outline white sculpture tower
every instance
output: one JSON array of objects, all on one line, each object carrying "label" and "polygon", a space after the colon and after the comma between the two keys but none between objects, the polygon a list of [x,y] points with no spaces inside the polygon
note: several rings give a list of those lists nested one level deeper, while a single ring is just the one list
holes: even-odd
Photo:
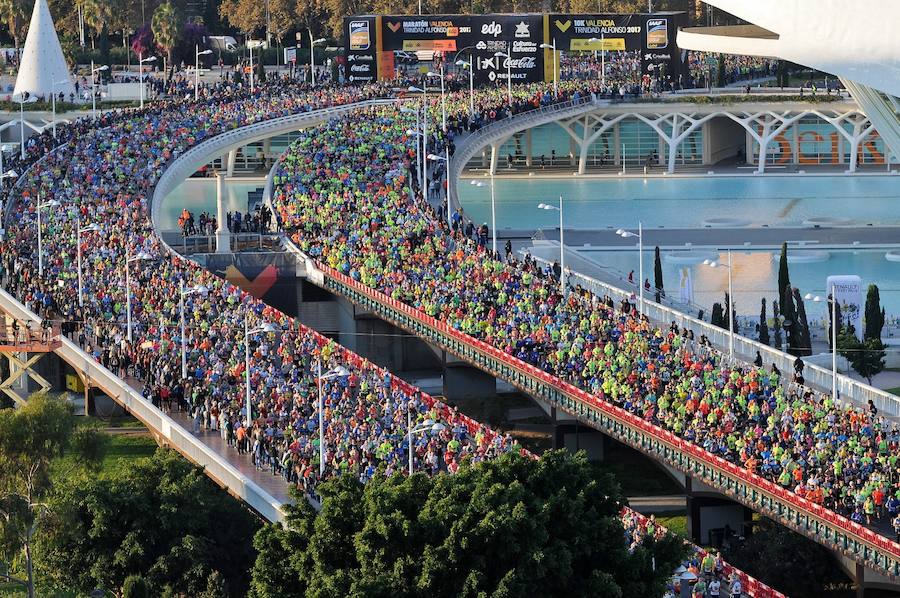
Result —
[{"label": "white sculpture tower", "polygon": [[68,98],[69,94],[74,92],[74,88],[49,9],[47,0],[36,0],[33,11],[14,90],[14,95],[26,92],[49,99],[51,93],[63,93]]}]

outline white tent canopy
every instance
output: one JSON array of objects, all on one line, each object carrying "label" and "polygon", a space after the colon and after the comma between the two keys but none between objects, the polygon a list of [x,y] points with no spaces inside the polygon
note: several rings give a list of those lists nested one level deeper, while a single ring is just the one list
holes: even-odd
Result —
[{"label": "white tent canopy", "polygon": [[75,91],[46,0],[36,0],[33,11],[17,77],[14,92],[16,96],[24,92],[37,96],[49,97],[51,93],[62,93],[67,97]]}]

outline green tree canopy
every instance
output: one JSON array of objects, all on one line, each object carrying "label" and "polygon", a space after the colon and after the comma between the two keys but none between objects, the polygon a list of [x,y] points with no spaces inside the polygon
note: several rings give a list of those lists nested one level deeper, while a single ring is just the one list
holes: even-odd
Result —
[{"label": "green tree canopy", "polygon": [[255,555],[250,540],[259,527],[259,520],[239,503],[220,490],[197,468],[172,451],[160,448],[152,457],[135,460],[103,476],[75,476],[60,482],[50,502],[50,516],[43,527],[36,547],[38,570],[57,585],[86,593],[97,586],[119,592],[131,575],[141,576],[152,589],[169,588],[172,593],[203,597],[210,587],[228,587],[232,596],[246,595],[246,576]]},{"label": "green tree canopy", "polygon": [[38,524],[47,517],[46,497],[53,491],[53,462],[69,448],[73,453],[75,465],[91,465],[102,458],[104,443],[93,428],[75,428],[70,406],[63,401],[40,393],[30,396],[26,404],[16,409],[10,408],[0,410],[0,559],[8,561],[19,560],[22,564],[23,575],[20,579],[7,574],[1,577],[19,583],[26,588],[29,598],[34,598],[33,552]]},{"label": "green tree canopy", "polygon": [[312,596],[514,596],[535,595],[654,596],[663,594],[666,580],[684,555],[685,545],[673,535],[660,541],[649,540],[629,554],[619,514],[622,493],[610,474],[597,474],[582,452],[575,456],[563,451],[551,451],[536,461],[512,453],[494,461],[464,466],[455,475],[377,477],[364,486],[348,475],[321,485],[322,509],[317,513],[301,498],[288,517],[287,528],[270,524],[258,533],[254,542],[259,554],[253,570],[251,596],[262,598]]},{"label": "green tree canopy", "polygon": [[865,310],[864,339],[880,340],[885,320],[885,312],[880,303],[880,293],[877,285],[871,284],[868,288],[865,306]]}]

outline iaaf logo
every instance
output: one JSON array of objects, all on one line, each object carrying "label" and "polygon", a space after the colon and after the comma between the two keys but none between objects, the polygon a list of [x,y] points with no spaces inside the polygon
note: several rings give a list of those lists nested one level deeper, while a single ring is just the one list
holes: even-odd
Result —
[{"label": "iaaf logo", "polygon": [[536,60],[534,56],[524,56],[519,58],[508,58],[503,61],[503,68],[522,69],[531,69],[536,67]]},{"label": "iaaf logo", "polygon": [[484,24],[481,29],[481,33],[485,35],[491,35],[496,38],[502,33],[502,25],[496,22],[497,21],[493,21],[489,24]]}]

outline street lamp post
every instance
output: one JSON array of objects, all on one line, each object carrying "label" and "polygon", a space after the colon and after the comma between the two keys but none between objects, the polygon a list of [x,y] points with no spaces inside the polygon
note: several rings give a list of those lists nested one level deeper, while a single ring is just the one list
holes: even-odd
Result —
[{"label": "street lamp post", "polygon": [[507,66],[507,83],[508,105],[512,112],[512,97],[511,74],[511,57],[510,53],[496,52],[493,56],[504,58]]},{"label": "street lamp post", "polygon": [[[52,119],[52,134],[55,141],[56,138],[56,95],[55,90],[57,85],[62,85],[68,83],[67,78],[66,80],[54,81],[51,86]],[[0,170],[2,170],[2,166],[0,166]]]},{"label": "street lamp post", "polygon": [[250,93],[252,94],[254,87],[254,79],[253,56],[253,51],[252,38],[245,41],[249,51],[250,83]]},{"label": "street lamp post", "polygon": [[310,56],[311,78],[311,83],[314,87],[316,83],[315,78],[315,63],[314,56],[315,46],[326,42],[326,38],[321,38],[313,40],[312,36],[312,32],[310,28],[309,32],[311,44],[310,49]]},{"label": "street lamp post", "polygon": [[108,65],[101,65],[100,67],[94,68],[94,62],[92,59],[91,63],[92,87],[92,117],[95,121],[97,117],[96,108],[96,81],[95,77],[97,73],[108,70]]},{"label": "street lamp post", "polygon": [[559,71],[558,58],[556,46],[556,39],[554,38],[552,44],[540,44],[540,48],[545,49],[551,49],[553,53],[554,63],[554,96],[558,96],[558,79]]},{"label": "street lamp post", "polygon": [[421,136],[422,134],[422,147],[423,181],[422,187],[424,204],[428,204],[428,166],[426,160],[428,155],[427,142],[428,103],[427,102],[427,83],[421,88],[412,86],[407,89],[411,93],[422,92],[422,104],[423,118]]},{"label": "street lamp post", "polygon": [[731,250],[727,250],[728,261],[727,265],[714,260],[704,260],[703,264],[714,268],[723,267],[727,269],[728,277],[729,300],[728,311],[726,318],[728,323],[729,341],[729,355],[732,359],[734,355],[734,337],[733,314],[735,311],[735,300],[733,292],[733,274]]},{"label": "street lamp post", "polygon": [[[24,103],[33,103],[37,101],[37,96],[30,96],[26,101],[24,93],[20,93],[17,100],[20,105],[20,159],[25,160],[25,144],[24,121]],[[14,95],[12,99],[15,99]]]},{"label": "street lamp post", "polygon": [[324,476],[325,468],[325,435],[324,412],[324,398],[321,381],[338,377],[344,377],[349,375],[349,371],[344,366],[338,366],[330,370],[326,373],[322,375],[322,370],[321,357],[317,361],[317,378],[318,400],[319,440],[319,470],[320,478]]},{"label": "street lamp post", "polygon": [[82,234],[92,232],[98,232],[102,229],[96,223],[92,223],[85,227],[81,227],[80,220],[80,216],[76,222],[76,239],[77,267],[78,301],[79,307],[83,306],[83,270],[82,261],[81,238]]},{"label": "street lamp post", "polygon": [[414,427],[412,424],[412,416],[409,401],[407,401],[407,438],[409,475],[412,476],[414,472],[414,463],[413,440],[414,436],[424,433],[440,434],[446,427],[444,424],[427,419],[421,424]]},{"label": "street lamp post", "polygon": [[420,115],[419,108],[414,109],[412,108],[402,107],[400,110],[401,113],[414,114],[416,119],[416,124],[415,129],[407,129],[406,134],[416,138],[416,166],[418,174],[418,178],[420,185],[423,180],[423,169],[422,165],[424,161],[424,156],[421,150],[421,145],[419,137],[423,134],[421,132]]},{"label": "street lamp post", "polygon": [[129,250],[126,246],[126,258],[125,262],[126,272],[126,314],[127,340],[131,343],[133,339],[132,326],[131,293],[130,268],[130,263],[138,261],[144,261],[152,259],[152,256],[143,251],[138,252],[135,256],[129,258]]},{"label": "street lamp post", "polygon": [[474,119],[475,114],[474,103],[474,70],[471,58],[469,61],[461,60],[456,60],[456,65],[468,69],[469,73],[469,89],[470,119]]},{"label": "street lamp post", "polygon": [[205,295],[208,291],[207,287],[201,285],[197,285],[188,289],[184,289],[183,282],[179,282],[179,291],[180,301],[179,305],[180,319],[180,337],[181,359],[182,380],[187,379],[186,331],[185,314],[184,312],[185,306],[185,297],[194,294],[201,294]]},{"label": "street lamp post", "polygon": [[249,434],[252,421],[251,395],[250,378],[250,357],[249,346],[251,335],[262,333],[273,333],[277,331],[276,327],[270,323],[266,323],[252,329],[249,328],[249,319],[245,314],[244,321],[244,337],[245,359],[245,403],[246,415],[245,426]]},{"label": "street lamp post", "polygon": [[644,288],[643,265],[643,243],[642,222],[639,222],[638,233],[634,233],[623,229],[617,229],[616,234],[623,238],[638,238],[639,265],[639,311],[642,317],[644,314]]},{"label": "street lamp post", "polygon": [[541,203],[538,206],[539,209],[548,210],[555,210],[559,212],[560,238],[560,291],[564,298],[566,294],[565,252],[564,233],[563,204],[563,198],[560,194],[559,199],[558,207],[549,204]]},{"label": "street lamp post", "polygon": [[36,205],[37,219],[38,254],[38,271],[39,277],[43,277],[43,260],[42,237],[42,230],[41,213],[44,208],[57,207],[61,204],[57,200],[52,199],[42,203],[38,195],[38,200]]},{"label": "street lamp post", "polygon": [[144,76],[143,67],[144,63],[155,62],[157,59],[154,55],[144,59],[141,52],[139,55],[139,70],[140,92],[140,108],[143,109],[144,107],[144,98],[145,94],[144,85]]},{"label": "street lamp post", "polygon": [[212,54],[212,50],[208,49],[201,51],[199,49],[199,45],[195,45],[195,73],[194,96],[194,101],[197,102],[199,98],[199,58],[200,56]]},{"label": "street lamp post", "polygon": [[[18,173],[14,170],[4,171],[3,162],[3,156],[6,150],[10,147],[4,144],[0,144],[0,174],[0,191],[2,191],[4,187],[3,181],[7,178],[14,178],[18,177]],[[0,196],[0,205],[2,205],[4,197]]]},{"label": "street lamp post", "polygon": [[[495,200],[494,173],[492,172],[490,177],[491,209],[491,219],[492,241],[492,251],[496,256],[497,250],[496,216]],[[476,187],[484,187],[483,183],[473,180],[471,184]]]},{"label": "street lamp post", "polygon": [[426,159],[433,161],[441,161],[446,163],[447,194],[447,204],[446,215],[448,226],[450,225],[451,217],[450,194],[449,158],[449,156],[439,156],[435,154],[428,154]]},{"label": "street lamp post", "polygon": [[[589,42],[593,43],[600,42],[601,44],[601,88],[605,88],[605,33],[601,32],[601,38],[590,38]],[[594,57],[596,60],[596,55]]]}]

